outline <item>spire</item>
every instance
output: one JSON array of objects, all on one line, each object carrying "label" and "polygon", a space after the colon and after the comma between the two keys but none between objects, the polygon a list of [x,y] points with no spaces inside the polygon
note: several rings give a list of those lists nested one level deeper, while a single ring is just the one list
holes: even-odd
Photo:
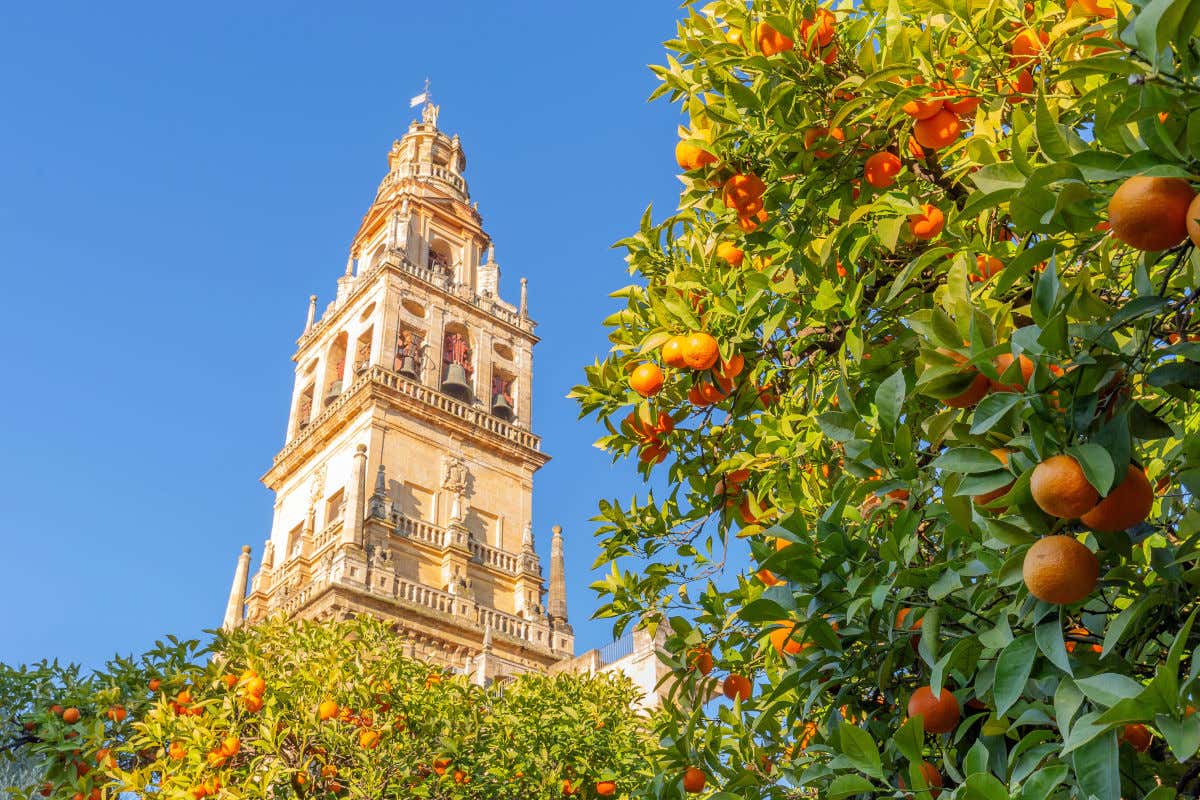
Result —
[{"label": "spire", "polygon": [[555,525],[552,530],[550,580],[548,600],[548,615],[553,625],[569,630],[570,627],[567,622],[567,609],[565,567],[563,549],[562,530],[561,526]]},{"label": "spire", "polygon": [[528,282],[527,278],[522,277],[520,282],[521,286],[520,297],[520,315],[523,319],[528,317],[528,293],[527,286]]},{"label": "spire", "polygon": [[386,474],[384,465],[381,462],[377,469],[374,490],[370,502],[369,513],[371,517],[384,518],[387,516],[387,509],[388,503]]},{"label": "spire", "polygon": [[244,620],[245,600],[249,572],[251,547],[246,545],[239,556],[222,626],[224,630],[230,631],[240,626]]},{"label": "spire", "polygon": [[312,328],[314,323],[317,303],[317,295],[315,294],[310,295],[306,322],[304,331],[307,332]]}]

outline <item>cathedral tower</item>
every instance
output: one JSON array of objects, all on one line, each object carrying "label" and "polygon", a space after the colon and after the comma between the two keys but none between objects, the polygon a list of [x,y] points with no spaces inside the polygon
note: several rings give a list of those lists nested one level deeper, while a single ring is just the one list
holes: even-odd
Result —
[{"label": "cathedral tower", "polygon": [[[276,494],[272,530],[246,600],[245,615],[252,622],[278,612],[307,619],[370,613],[389,621],[413,644],[414,656],[492,676],[548,668],[572,657],[574,641],[566,616],[560,532],[553,534],[551,609],[543,608],[544,574],[533,543],[532,474],[548,460],[530,426],[534,322],[528,317],[524,279],[519,307],[499,298],[499,265],[463,175],[467,161],[457,135],[449,137],[437,128],[438,107],[429,103],[388,153],[388,169],[354,239],[334,298],[318,317],[314,295],[295,355],[295,379],[284,444],[262,481]],[[242,618],[236,577],[226,625]]]}]

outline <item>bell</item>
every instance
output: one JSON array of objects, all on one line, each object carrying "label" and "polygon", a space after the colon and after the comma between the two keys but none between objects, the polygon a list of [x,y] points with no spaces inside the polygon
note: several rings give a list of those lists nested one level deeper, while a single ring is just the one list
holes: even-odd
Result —
[{"label": "bell", "polygon": [[445,377],[442,382],[442,390],[446,393],[469,401],[472,391],[464,368],[460,363],[450,363],[447,368]]},{"label": "bell", "polygon": [[511,421],[514,415],[512,406],[507,397],[502,393],[498,393],[494,395],[492,405],[492,414],[506,421]]},{"label": "bell", "polygon": [[324,399],[324,405],[328,405],[342,393],[342,380],[337,380],[330,384],[328,391]]},{"label": "bell", "polygon": [[399,373],[412,378],[417,378],[417,370],[415,360],[411,355],[405,355],[402,360],[399,370]]}]

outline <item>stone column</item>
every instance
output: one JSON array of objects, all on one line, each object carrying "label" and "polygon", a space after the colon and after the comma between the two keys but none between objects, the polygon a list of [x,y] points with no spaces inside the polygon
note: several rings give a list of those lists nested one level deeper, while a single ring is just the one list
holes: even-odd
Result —
[{"label": "stone column", "polygon": [[366,479],[367,446],[360,443],[356,447],[353,457],[349,480],[346,487],[344,497],[344,519],[341,540],[342,544],[362,546]]},{"label": "stone column", "polygon": [[315,315],[317,303],[317,294],[310,295],[306,323],[304,331],[307,332],[312,329],[315,319]]},{"label": "stone column", "polygon": [[251,547],[246,545],[239,556],[223,622],[222,628],[228,631],[240,626],[243,622],[245,606],[245,600],[251,555]]}]

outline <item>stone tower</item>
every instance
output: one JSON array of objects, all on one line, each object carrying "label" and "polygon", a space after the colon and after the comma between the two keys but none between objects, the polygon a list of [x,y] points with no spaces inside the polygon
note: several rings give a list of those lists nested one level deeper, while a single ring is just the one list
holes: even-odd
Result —
[{"label": "stone tower", "polygon": [[544,583],[532,525],[532,474],[548,460],[530,426],[534,322],[528,317],[524,280],[519,307],[499,298],[499,265],[463,175],[467,160],[457,135],[450,137],[437,128],[438,108],[429,102],[388,154],[388,169],[353,241],[335,296],[318,318],[315,295],[294,355],[295,379],[284,444],[262,480],[276,495],[272,530],[242,609],[247,570],[239,563],[225,625],[281,613],[308,619],[370,613],[388,621],[413,644],[413,656],[469,671],[481,679],[560,665],[573,657],[573,632],[566,618],[560,532],[554,531],[551,609],[542,607]]}]

